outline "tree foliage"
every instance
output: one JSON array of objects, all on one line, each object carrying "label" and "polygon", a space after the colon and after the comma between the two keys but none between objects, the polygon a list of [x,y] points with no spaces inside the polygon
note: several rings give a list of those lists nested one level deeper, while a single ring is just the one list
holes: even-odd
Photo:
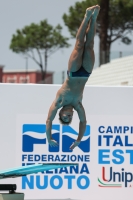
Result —
[{"label": "tree foliage", "polygon": [[100,43],[99,47],[100,51],[99,50],[100,56],[100,64],[103,64],[101,56],[103,55],[102,53],[106,51],[104,60],[104,64],[105,63],[109,61],[109,56],[111,44],[118,39],[121,39],[121,43],[122,42],[128,45],[131,43],[131,39],[128,34],[132,32],[133,30],[133,1],[131,0],[86,0],[81,2],[76,2],[75,5],[70,7],[69,9],[69,13],[63,15],[63,19],[65,23],[65,24],[68,28],[72,37],[75,37],[78,29],[84,16],[86,8],[94,5],[98,4],[102,7],[101,8],[97,21],[97,26],[96,31],[100,39]]},{"label": "tree foliage", "polygon": [[37,24],[33,23],[29,26],[25,26],[22,30],[17,30],[15,34],[12,37],[10,47],[11,50],[16,53],[21,53],[29,57],[35,61],[39,66],[41,68],[42,76],[42,80],[44,80],[47,69],[47,61],[48,57],[57,51],[58,49],[66,47],[66,48],[70,46],[68,42],[68,38],[63,36],[61,33],[62,29],[63,28],[59,25],[58,25],[54,28],[52,25],[48,24],[47,20],[45,20],[40,22],[40,24]]}]

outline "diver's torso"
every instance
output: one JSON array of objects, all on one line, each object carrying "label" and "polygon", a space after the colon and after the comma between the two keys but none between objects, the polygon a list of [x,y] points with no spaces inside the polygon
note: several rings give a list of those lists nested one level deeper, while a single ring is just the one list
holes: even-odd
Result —
[{"label": "diver's torso", "polygon": [[85,83],[87,82],[88,78],[83,78],[85,77],[79,78],[81,77],[69,77],[69,79],[68,77],[64,83],[63,83],[62,87],[58,90],[57,95],[58,103],[60,108],[61,107],[67,105],[71,105],[75,107],[76,105],[77,104],[82,101],[83,89],[84,91]]}]

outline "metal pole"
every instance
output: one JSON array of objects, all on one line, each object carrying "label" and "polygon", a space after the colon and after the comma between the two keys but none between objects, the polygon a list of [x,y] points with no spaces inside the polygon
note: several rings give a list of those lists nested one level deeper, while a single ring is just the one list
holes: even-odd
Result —
[{"label": "metal pole", "polygon": [[62,71],[62,83],[64,83],[65,77],[65,71]]},{"label": "metal pole", "polygon": [[120,50],[119,55],[119,57],[122,57],[122,52]]},{"label": "metal pole", "polygon": [[26,59],[26,78],[25,83],[27,83],[28,71],[28,57],[24,58]]}]

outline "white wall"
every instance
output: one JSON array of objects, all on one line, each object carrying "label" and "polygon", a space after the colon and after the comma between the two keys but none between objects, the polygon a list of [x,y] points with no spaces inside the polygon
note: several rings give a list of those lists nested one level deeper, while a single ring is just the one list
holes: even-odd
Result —
[{"label": "white wall", "polygon": [[[91,185],[89,190],[87,194],[92,198],[90,199],[108,200],[117,198],[117,200],[124,200],[129,193],[128,200],[132,199],[132,188],[127,190],[124,186],[121,188],[107,189],[99,188],[97,185],[97,178],[100,174],[101,166],[100,168],[97,162],[97,148],[97,134],[98,136],[97,127],[100,125],[115,126],[113,125],[133,126],[133,87],[96,87],[86,86],[85,89],[83,99],[83,103],[87,116],[87,123],[92,127],[91,140],[91,146],[90,177]],[[56,93],[60,86],[58,85],[26,85],[4,84],[0,84],[0,150],[0,170],[1,170],[17,166],[16,159],[16,143],[19,141],[16,141],[17,130],[16,126],[17,120],[18,115],[31,116],[38,115],[40,116],[47,115],[49,107],[54,99]],[[1,180],[0,183],[13,183],[16,181],[13,179],[9,179],[5,180]],[[63,197],[75,198],[75,191],[73,190],[74,195],[68,194]],[[133,166],[126,163],[126,167],[128,171]],[[125,167],[125,165],[119,165],[120,168]],[[81,195],[78,199],[82,199]],[[55,120],[56,122],[58,117],[57,116]],[[132,142],[133,144],[133,138],[131,138]],[[77,150],[75,148],[74,154]],[[77,117],[75,114],[76,119],[77,121]],[[85,195],[84,199],[87,197]],[[110,166],[114,166],[113,164]],[[41,122],[42,124],[42,117]],[[44,121],[45,124],[45,118]]]}]

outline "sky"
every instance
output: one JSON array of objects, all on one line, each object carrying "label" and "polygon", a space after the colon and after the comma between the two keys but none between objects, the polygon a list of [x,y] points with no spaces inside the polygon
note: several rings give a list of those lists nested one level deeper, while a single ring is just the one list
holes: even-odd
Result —
[{"label": "sky", "polygon": [[[24,26],[29,25],[33,22],[34,23],[38,23],[42,20],[47,19],[49,24],[55,26],[60,23],[63,28],[62,35],[69,37],[70,33],[64,23],[62,17],[64,13],[68,13],[68,10],[70,6],[74,5],[77,0],[10,0],[0,0],[0,65],[4,65],[6,70],[11,69],[25,69],[26,63],[26,59],[20,55],[13,52],[9,49],[10,44],[12,36],[16,31],[18,29],[22,29]],[[48,70],[58,72],[67,70],[67,66],[69,57],[73,49],[75,43],[75,39],[70,40],[71,47],[67,49],[59,50],[48,59]],[[129,52],[133,52],[133,44],[127,46],[123,44],[117,40],[112,46],[111,50],[116,56],[119,55],[119,51]],[[94,50],[96,59],[95,66],[96,68],[98,65],[98,57],[99,41],[98,36],[95,36]],[[39,67],[32,61],[28,58],[28,69],[39,69]]]}]

